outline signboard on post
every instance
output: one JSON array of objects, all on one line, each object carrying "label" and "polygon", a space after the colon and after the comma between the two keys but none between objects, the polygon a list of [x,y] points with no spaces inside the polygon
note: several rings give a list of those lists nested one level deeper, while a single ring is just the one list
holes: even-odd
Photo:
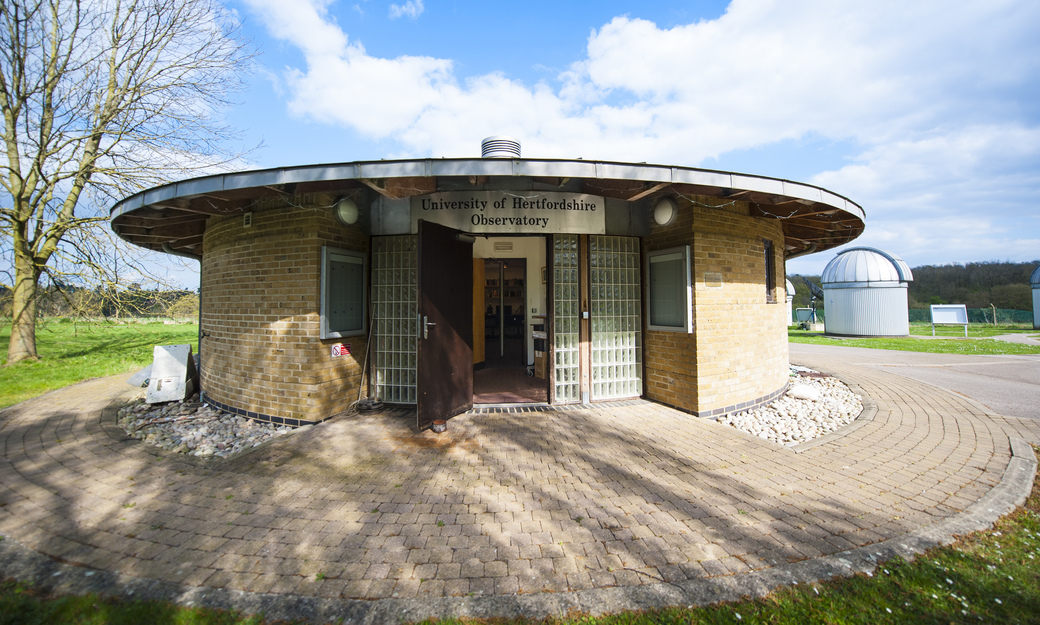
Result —
[{"label": "signboard on post", "polygon": [[965,305],[930,305],[933,336],[935,336],[935,325],[964,325],[964,336],[967,337],[968,318]]}]

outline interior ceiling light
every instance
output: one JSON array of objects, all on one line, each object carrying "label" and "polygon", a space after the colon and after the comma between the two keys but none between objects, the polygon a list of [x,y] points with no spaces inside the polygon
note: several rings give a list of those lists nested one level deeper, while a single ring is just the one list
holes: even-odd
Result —
[{"label": "interior ceiling light", "polygon": [[359,215],[359,210],[357,205],[351,198],[342,198],[336,202],[333,211],[337,220],[344,225],[352,225],[357,222]]},{"label": "interior ceiling light", "polygon": [[665,197],[658,200],[653,209],[653,217],[656,224],[663,226],[669,225],[674,221],[678,214],[678,206],[674,199],[669,197]]}]

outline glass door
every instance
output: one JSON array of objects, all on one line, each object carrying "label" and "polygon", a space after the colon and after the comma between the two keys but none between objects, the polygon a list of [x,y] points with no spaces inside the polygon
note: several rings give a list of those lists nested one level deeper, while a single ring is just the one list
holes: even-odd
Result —
[{"label": "glass door", "polygon": [[574,403],[580,401],[581,395],[579,371],[580,328],[579,281],[579,235],[553,235],[553,358],[555,403]]},{"label": "glass door", "polygon": [[591,321],[591,400],[601,400],[637,397],[642,395],[641,338],[641,299],[639,238],[628,237],[591,236],[589,242],[590,317]]}]

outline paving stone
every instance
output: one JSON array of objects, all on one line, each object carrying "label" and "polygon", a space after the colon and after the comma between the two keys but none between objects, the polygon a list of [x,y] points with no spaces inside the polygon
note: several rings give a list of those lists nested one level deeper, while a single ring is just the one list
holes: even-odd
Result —
[{"label": "paving stone", "polygon": [[[889,374],[831,360],[827,367],[866,392],[877,406],[871,421],[799,454],[647,401],[556,412],[461,415],[451,421],[452,451],[429,447],[430,434],[413,432],[398,413],[362,415],[349,422],[334,420],[280,439],[230,462],[193,463],[125,439],[103,415],[111,400],[133,394],[111,379],[88,382],[0,412],[0,503],[0,532],[33,549],[105,571],[190,585],[320,597],[429,597],[595,589],[730,576],[873,544],[960,514],[1001,481],[1010,461],[1009,435],[1040,443],[1040,422],[990,415],[966,398]],[[359,468],[364,462],[393,457],[393,465],[382,472]]]}]

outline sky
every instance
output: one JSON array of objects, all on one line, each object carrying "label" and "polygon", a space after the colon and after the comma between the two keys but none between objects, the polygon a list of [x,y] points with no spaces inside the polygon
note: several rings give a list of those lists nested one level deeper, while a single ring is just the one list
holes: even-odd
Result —
[{"label": "sky", "polygon": [[[225,113],[239,130],[249,169],[388,158],[478,157],[482,138],[506,134],[521,141],[524,157],[614,160],[719,169],[812,183],[847,197],[866,209],[866,232],[850,245],[878,247],[901,257],[911,266],[988,261],[1028,262],[1040,259],[1040,3],[1035,0],[803,0],[527,2],[506,3],[460,0],[232,0],[225,4],[260,53],[239,104]],[[842,247],[789,261],[788,274],[818,274]]]}]

